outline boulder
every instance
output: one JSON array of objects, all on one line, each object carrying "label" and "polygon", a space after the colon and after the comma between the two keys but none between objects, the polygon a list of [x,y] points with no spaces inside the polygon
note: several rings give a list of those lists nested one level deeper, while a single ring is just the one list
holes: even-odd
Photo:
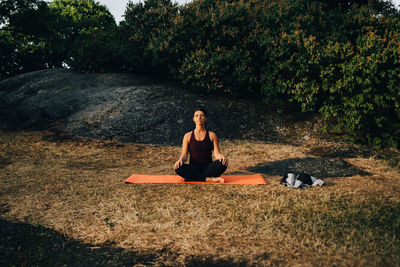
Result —
[{"label": "boulder", "polygon": [[122,73],[92,74],[84,74],[65,69],[48,69],[20,75],[0,81],[0,119],[18,126],[46,128],[51,127],[82,137],[106,140],[111,139],[127,142],[176,145],[181,143],[183,134],[193,129],[192,113],[195,107],[203,107],[209,112],[208,128],[217,132],[219,137],[223,139],[246,138],[254,138],[266,141],[282,141],[280,135],[275,132],[272,126],[276,124],[271,122],[274,118],[265,117],[265,106],[256,104],[252,101],[238,100],[220,96],[208,96],[188,91],[178,85],[168,82],[155,80],[154,78]]}]

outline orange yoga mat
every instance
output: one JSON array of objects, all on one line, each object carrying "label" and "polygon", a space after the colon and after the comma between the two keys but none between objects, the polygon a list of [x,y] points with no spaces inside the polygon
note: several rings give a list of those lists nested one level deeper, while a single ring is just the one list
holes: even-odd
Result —
[{"label": "orange yoga mat", "polygon": [[[177,175],[160,175],[138,174],[133,174],[125,180],[125,183],[132,183],[136,184],[147,183],[152,183],[156,184],[163,183],[187,183],[210,184],[221,184],[216,182],[185,182],[184,179]],[[224,184],[237,184],[241,185],[250,184],[266,184],[265,180],[261,174],[253,174],[249,175],[221,175],[225,180]]]}]

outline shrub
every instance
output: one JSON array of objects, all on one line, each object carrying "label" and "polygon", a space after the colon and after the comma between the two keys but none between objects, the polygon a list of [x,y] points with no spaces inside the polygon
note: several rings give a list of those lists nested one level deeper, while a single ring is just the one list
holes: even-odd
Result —
[{"label": "shrub", "polygon": [[329,93],[329,97],[325,97],[319,111],[325,120],[333,122],[334,130],[345,130],[353,140],[360,141],[364,139],[378,147],[384,146],[400,146],[400,92],[399,88],[400,80],[400,31],[385,31],[383,35],[373,28],[365,28],[363,33],[357,40],[355,45],[349,44],[341,49],[338,43],[325,47],[323,52],[327,58],[347,58],[342,62],[338,61],[321,70],[322,92]]},{"label": "shrub", "polygon": [[[368,142],[377,147],[386,146],[400,146],[400,116],[399,112],[400,92],[398,85],[400,81],[400,66],[398,61],[400,49],[399,21],[398,17],[375,16],[368,8],[361,8],[345,14],[346,19],[353,27],[344,24],[340,27],[351,28],[351,34],[345,31],[340,35],[336,35],[337,41],[317,42],[315,37],[302,34],[282,37],[282,41],[289,38],[289,42],[298,44],[296,51],[300,51],[300,58],[288,61],[285,67],[291,75],[277,81],[283,92],[289,96],[289,100],[300,103],[304,111],[311,111],[318,110],[327,123],[325,128],[346,134],[349,140]],[[342,41],[347,34],[353,38],[346,38]],[[353,37],[356,32],[357,38]]]}]

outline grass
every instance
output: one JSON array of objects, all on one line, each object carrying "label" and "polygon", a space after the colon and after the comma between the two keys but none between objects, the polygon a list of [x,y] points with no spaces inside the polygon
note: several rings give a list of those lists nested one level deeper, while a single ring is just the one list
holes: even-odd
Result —
[{"label": "grass", "polygon": [[[82,243],[94,250],[110,246],[142,257],[135,258],[132,262],[144,265],[238,265],[268,266],[273,265],[310,266],[400,266],[400,177],[398,169],[389,166],[385,161],[372,157],[344,158],[350,165],[371,174],[367,176],[325,178],[326,187],[303,190],[290,189],[279,184],[280,177],[265,175],[268,185],[228,186],[224,185],[172,184],[154,185],[150,184],[132,185],[122,183],[132,173],[174,174],[173,164],[180,154],[180,147],[131,144],[66,137],[44,131],[12,131],[0,130],[0,219],[8,222],[23,223],[33,226],[40,226]],[[228,173],[243,172],[258,164],[293,158],[310,157],[310,151],[321,143],[313,140],[302,146],[263,143],[254,141],[221,141],[221,149],[230,158]],[[14,262],[18,262],[19,253],[11,254]],[[338,147],[339,143],[328,143],[327,147]]]}]

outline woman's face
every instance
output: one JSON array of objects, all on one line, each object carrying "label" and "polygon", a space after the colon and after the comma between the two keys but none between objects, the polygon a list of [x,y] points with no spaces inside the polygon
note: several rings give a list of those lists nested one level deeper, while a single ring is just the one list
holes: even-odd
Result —
[{"label": "woman's face", "polygon": [[193,121],[197,124],[204,124],[206,120],[206,116],[205,116],[204,112],[203,112],[199,110],[197,112],[196,110],[193,117]]}]

